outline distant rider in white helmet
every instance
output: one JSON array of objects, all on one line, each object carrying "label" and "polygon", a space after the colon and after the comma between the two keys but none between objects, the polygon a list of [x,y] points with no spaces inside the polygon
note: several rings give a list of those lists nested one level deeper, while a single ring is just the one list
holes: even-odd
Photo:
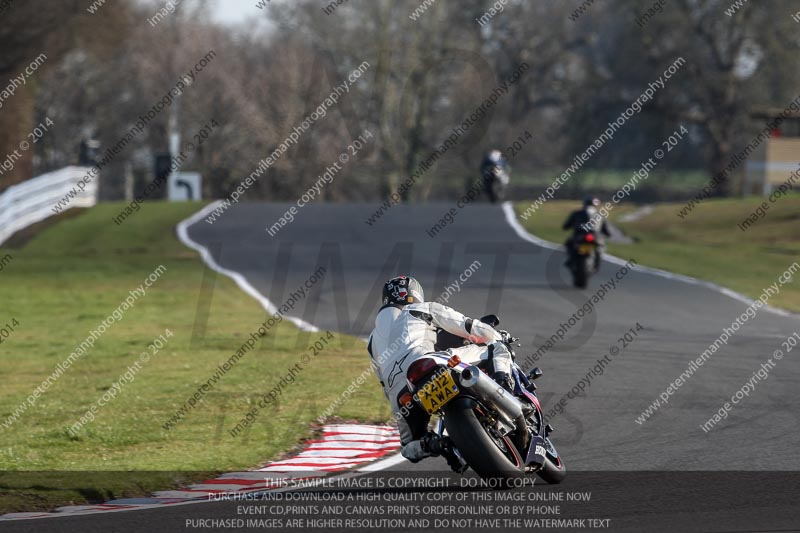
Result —
[{"label": "distant rider in white helmet", "polygon": [[375,327],[369,338],[368,349],[377,375],[397,421],[401,439],[402,455],[414,463],[428,456],[444,455],[454,470],[463,471],[461,465],[449,449],[449,442],[426,430],[430,415],[415,404],[410,410],[401,408],[398,398],[407,388],[406,372],[410,364],[422,356],[435,351],[438,328],[469,341],[486,345],[473,344],[448,350],[458,355],[462,362],[473,363],[488,359],[492,360],[493,371],[492,378],[510,391],[514,385],[511,376],[511,354],[502,340],[504,334],[487,324],[467,317],[451,308],[435,302],[425,302],[422,286],[412,277],[400,276],[390,280],[384,285],[382,301],[383,305],[376,316]]}]

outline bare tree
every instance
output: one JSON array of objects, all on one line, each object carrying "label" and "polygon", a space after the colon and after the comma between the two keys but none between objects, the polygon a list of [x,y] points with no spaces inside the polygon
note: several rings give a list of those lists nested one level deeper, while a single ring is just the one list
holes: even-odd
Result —
[{"label": "bare tree", "polygon": [[[55,3],[42,0],[33,0],[24,2],[13,2],[3,14],[3,23],[0,27],[0,49],[4,50],[0,58],[0,79],[5,80],[25,75],[25,69],[42,53],[46,58],[41,65],[6,103],[0,111],[0,154],[11,154],[37,122],[39,117],[36,111],[38,80],[58,64],[69,51],[80,50],[100,58],[112,55],[124,38],[128,21],[128,9],[124,5],[111,9],[102,10],[91,19],[84,10],[83,3],[71,0]],[[21,152],[21,157],[12,170],[2,176],[0,190],[33,176],[33,150]]]}]

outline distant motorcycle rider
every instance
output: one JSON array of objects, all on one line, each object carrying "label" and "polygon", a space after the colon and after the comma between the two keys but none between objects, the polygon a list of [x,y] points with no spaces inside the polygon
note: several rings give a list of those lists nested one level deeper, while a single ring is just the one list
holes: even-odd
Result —
[{"label": "distant motorcycle rider", "polygon": [[467,317],[451,308],[435,302],[425,302],[423,290],[417,279],[405,276],[398,276],[387,281],[383,287],[382,306],[376,317],[375,327],[369,338],[368,350],[375,370],[397,421],[401,439],[402,455],[413,463],[426,457],[443,455],[454,470],[463,471],[461,464],[450,449],[449,438],[440,439],[435,433],[426,431],[430,416],[420,407],[413,403],[409,406],[400,406],[399,396],[407,390],[406,372],[411,363],[423,356],[435,351],[438,329],[443,330],[474,343],[487,344],[483,346],[473,344],[448,350],[466,363],[476,363],[481,360],[491,359],[494,379],[508,390],[514,385],[511,376],[511,355],[503,340],[507,333],[496,330],[488,324]]},{"label": "distant motorcycle rider", "polygon": [[494,149],[485,154],[481,164],[480,170],[485,190],[489,198],[490,202],[494,203],[502,199],[505,187],[507,186],[510,179],[510,168],[508,162],[500,150]]},{"label": "distant motorcycle rider", "polygon": [[598,215],[598,207],[601,201],[593,195],[585,198],[581,209],[572,212],[562,226],[563,230],[572,230],[572,234],[565,243],[568,253],[568,262],[571,261],[573,254],[573,247],[578,236],[590,233],[594,234],[597,244],[595,259],[595,270],[599,270],[602,253],[605,243],[603,237],[611,235],[604,217]]}]

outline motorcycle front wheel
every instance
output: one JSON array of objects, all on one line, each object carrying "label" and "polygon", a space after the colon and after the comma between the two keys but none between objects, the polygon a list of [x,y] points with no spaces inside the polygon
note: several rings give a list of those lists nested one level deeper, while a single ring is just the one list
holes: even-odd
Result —
[{"label": "motorcycle front wheel", "polygon": [[445,413],[444,422],[448,435],[469,465],[482,479],[513,479],[525,476],[524,460],[509,437],[501,435],[492,428],[488,428],[483,425],[476,414],[476,409],[481,409],[473,399],[465,397],[455,399],[444,408]]},{"label": "motorcycle front wheel", "polygon": [[559,484],[566,477],[566,468],[563,461],[555,449],[551,442],[547,438],[546,443],[548,451],[545,457],[545,462],[541,469],[537,472],[541,479],[550,484]]}]

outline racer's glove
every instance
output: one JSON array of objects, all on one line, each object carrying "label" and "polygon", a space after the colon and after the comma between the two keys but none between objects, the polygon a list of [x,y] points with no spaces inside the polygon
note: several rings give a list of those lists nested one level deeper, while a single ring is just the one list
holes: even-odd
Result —
[{"label": "racer's glove", "polygon": [[445,447],[442,439],[436,434],[432,432],[427,432],[420,440],[421,447],[423,451],[428,453],[433,456],[440,456],[444,451]]},{"label": "racer's glove", "polygon": [[493,380],[499,384],[505,389],[513,394],[514,386],[514,380],[509,373],[501,371],[497,371],[492,376]]},{"label": "racer's glove", "polygon": [[423,436],[420,440],[421,445],[423,450],[434,456],[443,456],[453,471],[460,474],[467,470],[468,466],[460,461],[458,457],[453,450],[452,441],[447,437],[439,437],[436,433],[429,432]]}]

